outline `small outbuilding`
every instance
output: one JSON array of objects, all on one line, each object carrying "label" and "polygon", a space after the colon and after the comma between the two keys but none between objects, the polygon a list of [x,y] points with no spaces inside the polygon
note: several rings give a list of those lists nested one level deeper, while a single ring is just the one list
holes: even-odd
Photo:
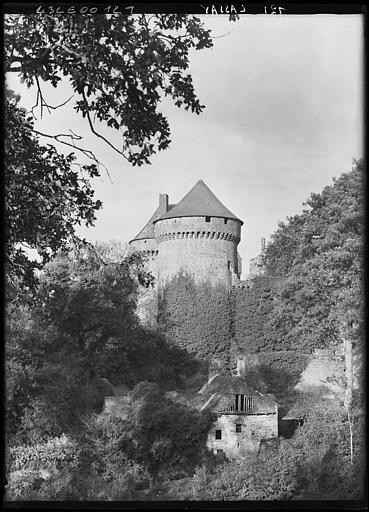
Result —
[{"label": "small outbuilding", "polygon": [[207,447],[216,454],[224,453],[229,458],[249,455],[258,452],[262,440],[278,438],[278,406],[273,395],[263,394],[250,386],[245,377],[222,375],[217,375],[206,384],[200,391],[206,401],[201,410],[207,410],[213,413],[215,421],[208,435]]}]

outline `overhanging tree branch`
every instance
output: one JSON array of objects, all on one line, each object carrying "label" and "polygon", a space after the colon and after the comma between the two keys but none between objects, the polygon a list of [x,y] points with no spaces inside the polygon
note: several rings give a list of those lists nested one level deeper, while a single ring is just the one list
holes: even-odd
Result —
[{"label": "overhanging tree branch", "polygon": [[[126,159],[128,160],[127,156],[121,151],[102,135],[97,132],[94,127],[93,124],[88,108],[86,108],[86,114],[89,124],[91,130],[93,134],[105,141],[111,148]],[[82,95],[87,107],[88,107],[88,102],[83,88],[82,93]]]},{"label": "overhanging tree branch", "polygon": [[[113,183],[109,172],[106,166],[99,160],[97,158],[94,153],[90,150],[81,147],[76,145],[75,142],[77,140],[81,140],[84,138],[76,134],[70,130],[72,133],[72,135],[66,134],[59,134],[53,135],[41,132],[37,130],[33,129],[33,132],[41,136],[52,139],[60,143],[70,147],[79,151],[85,155],[88,158],[96,163],[99,167],[103,167],[109,178],[112,184]],[[67,137],[71,139],[71,143],[61,139],[61,137]]]}]

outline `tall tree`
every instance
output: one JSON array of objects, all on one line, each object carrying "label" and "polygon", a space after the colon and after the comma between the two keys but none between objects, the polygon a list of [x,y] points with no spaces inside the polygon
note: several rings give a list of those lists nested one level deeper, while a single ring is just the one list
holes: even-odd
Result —
[{"label": "tall tree", "polygon": [[[7,276],[12,285],[21,284],[32,288],[35,283],[34,270],[42,267],[57,250],[65,248],[76,239],[75,227],[83,223],[90,227],[96,219],[95,214],[102,206],[101,201],[93,199],[94,193],[88,179],[99,175],[95,164],[78,166],[74,154],[62,155],[51,145],[43,146],[33,132],[33,121],[19,105],[19,96],[7,89],[6,94],[6,116],[7,130],[5,140],[5,197],[6,219],[6,244],[5,257]],[[27,249],[36,249],[42,260],[32,260],[28,256]]]},{"label": "tall tree", "polygon": [[[43,269],[37,291],[28,294],[30,298],[27,305],[25,291],[7,304],[7,401],[9,433],[23,438],[28,441],[60,434],[78,420],[76,409],[88,410],[101,407],[102,381],[96,377],[107,377],[117,384],[136,382],[135,370],[131,360],[140,347],[144,336],[140,332],[135,314],[137,281],[134,277],[138,273],[140,282],[149,286],[151,281],[138,257],[116,261],[109,260],[109,247],[99,244],[93,251],[89,249],[75,253],[62,253],[52,259]],[[117,246],[113,246],[111,258],[115,259]]]},{"label": "tall tree", "polygon": [[[6,119],[7,125],[5,141],[7,242],[6,261],[9,280],[15,285],[31,287],[35,284],[34,270],[43,266],[56,251],[77,240],[74,228],[84,222],[88,227],[95,221],[95,212],[102,206],[100,201],[93,201],[93,191],[87,179],[98,176],[99,162],[93,151],[80,145],[82,137],[71,130],[68,134],[39,132],[34,126],[35,109],[40,108],[41,117],[45,109],[51,110],[65,105],[49,105],[43,94],[43,84],[49,83],[56,88],[63,80],[69,82],[74,92],[74,108],[88,123],[90,130],[133,165],[149,164],[152,156],[158,151],[166,149],[170,143],[170,130],[168,121],[159,109],[162,96],[171,97],[177,106],[199,114],[203,109],[195,93],[191,76],[188,72],[190,51],[212,47],[210,31],[205,29],[199,18],[187,15],[143,15],[111,14],[61,16],[44,13],[36,15],[7,15],[5,21],[5,73],[16,73],[28,87],[35,86],[36,96],[35,105],[28,114],[18,106],[19,97],[9,91],[6,96]],[[61,143],[91,159],[92,165],[79,166],[73,153],[65,156],[59,153],[53,145],[42,146],[38,140],[42,136],[53,143]],[[96,121],[121,134],[121,145],[115,146],[109,137],[98,132]],[[24,247],[38,250],[41,260],[32,260]]]},{"label": "tall tree", "polygon": [[[42,109],[48,107],[42,92],[42,82],[49,82],[56,88],[63,76],[68,79],[77,97],[73,108],[88,120],[91,131],[97,136],[103,139],[116,151],[134,165],[148,164],[153,153],[167,148],[170,142],[170,129],[167,119],[159,110],[159,104],[163,95],[171,97],[177,106],[199,114],[204,108],[197,99],[190,74],[185,72],[189,66],[189,51],[212,47],[210,31],[205,29],[200,19],[191,15],[168,14],[138,15],[131,16],[126,14],[110,14],[61,16],[45,14],[37,15],[8,15],[5,21],[5,71],[18,73],[21,79],[29,87],[35,85],[37,89],[36,105]],[[122,142],[118,148],[96,130],[95,119],[122,133]],[[68,137],[55,137],[60,141],[71,145],[77,141],[72,134]]]},{"label": "tall tree", "polygon": [[357,344],[362,339],[363,317],[363,243],[364,221],[363,193],[364,187],[364,161],[355,161],[351,172],[344,173],[329,186],[325,187],[321,194],[312,194],[306,203],[306,208],[302,214],[288,219],[286,223],[281,223],[266,251],[265,262],[269,274],[283,276],[284,282],[279,291],[275,307],[276,314],[275,321],[283,324],[291,339],[298,340],[301,348],[305,349],[335,345],[342,340],[343,331]]},{"label": "tall tree", "polygon": [[62,255],[54,259],[44,268],[38,293],[38,299],[42,321],[46,327],[53,324],[58,334],[54,341],[54,351],[58,348],[55,342],[60,341],[60,347],[67,347],[82,359],[88,372],[88,381],[95,376],[99,368],[103,368],[105,372],[113,365],[113,367],[124,361],[126,352],[133,343],[132,333],[137,324],[135,313],[136,284],[131,275],[129,262],[125,260],[120,263],[103,263],[92,254],[86,254],[76,258]]}]

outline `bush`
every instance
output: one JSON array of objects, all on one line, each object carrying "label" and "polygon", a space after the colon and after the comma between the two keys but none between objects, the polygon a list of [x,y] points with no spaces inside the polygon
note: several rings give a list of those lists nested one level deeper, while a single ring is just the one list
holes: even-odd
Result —
[{"label": "bush", "polygon": [[58,438],[51,439],[47,442],[28,446],[20,446],[9,449],[8,460],[8,469],[9,479],[7,487],[7,496],[9,500],[64,499],[66,493],[71,490],[71,480],[74,473],[77,469],[80,449],[78,444],[63,434]]},{"label": "bush", "polygon": [[217,467],[213,475],[206,475],[203,471],[195,476],[196,499],[209,500],[286,500],[291,499],[297,486],[295,460],[294,454],[290,451],[285,451],[284,447],[275,449],[270,448],[262,452],[256,457],[251,459],[227,462]]},{"label": "bush", "polygon": [[51,463],[58,467],[66,463],[75,463],[78,457],[79,448],[76,442],[75,442],[63,434],[60,437],[51,439],[45,443],[43,443],[27,446],[19,446],[15,448],[10,448],[9,453],[9,467],[10,471],[18,471],[25,468],[30,464],[36,467],[43,467],[43,465]]}]

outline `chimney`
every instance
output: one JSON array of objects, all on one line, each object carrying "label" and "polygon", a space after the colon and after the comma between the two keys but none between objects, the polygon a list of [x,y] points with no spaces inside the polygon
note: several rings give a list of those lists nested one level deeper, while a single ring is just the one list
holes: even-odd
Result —
[{"label": "chimney", "polygon": [[264,254],[266,246],[265,242],[265,238],[261,238],[261,254]]},{"label": "chimney", "polygon": [[166,194],[159,194],[159,203],[160,213],[163,214],[167,212],[168,210],[168,195]]},{"label": "chimney", "polygon": [[237,362],[237,376],[241,377],[245,377],[246,375],[246,363],[244,358],[242,357],[238,357]]}]

